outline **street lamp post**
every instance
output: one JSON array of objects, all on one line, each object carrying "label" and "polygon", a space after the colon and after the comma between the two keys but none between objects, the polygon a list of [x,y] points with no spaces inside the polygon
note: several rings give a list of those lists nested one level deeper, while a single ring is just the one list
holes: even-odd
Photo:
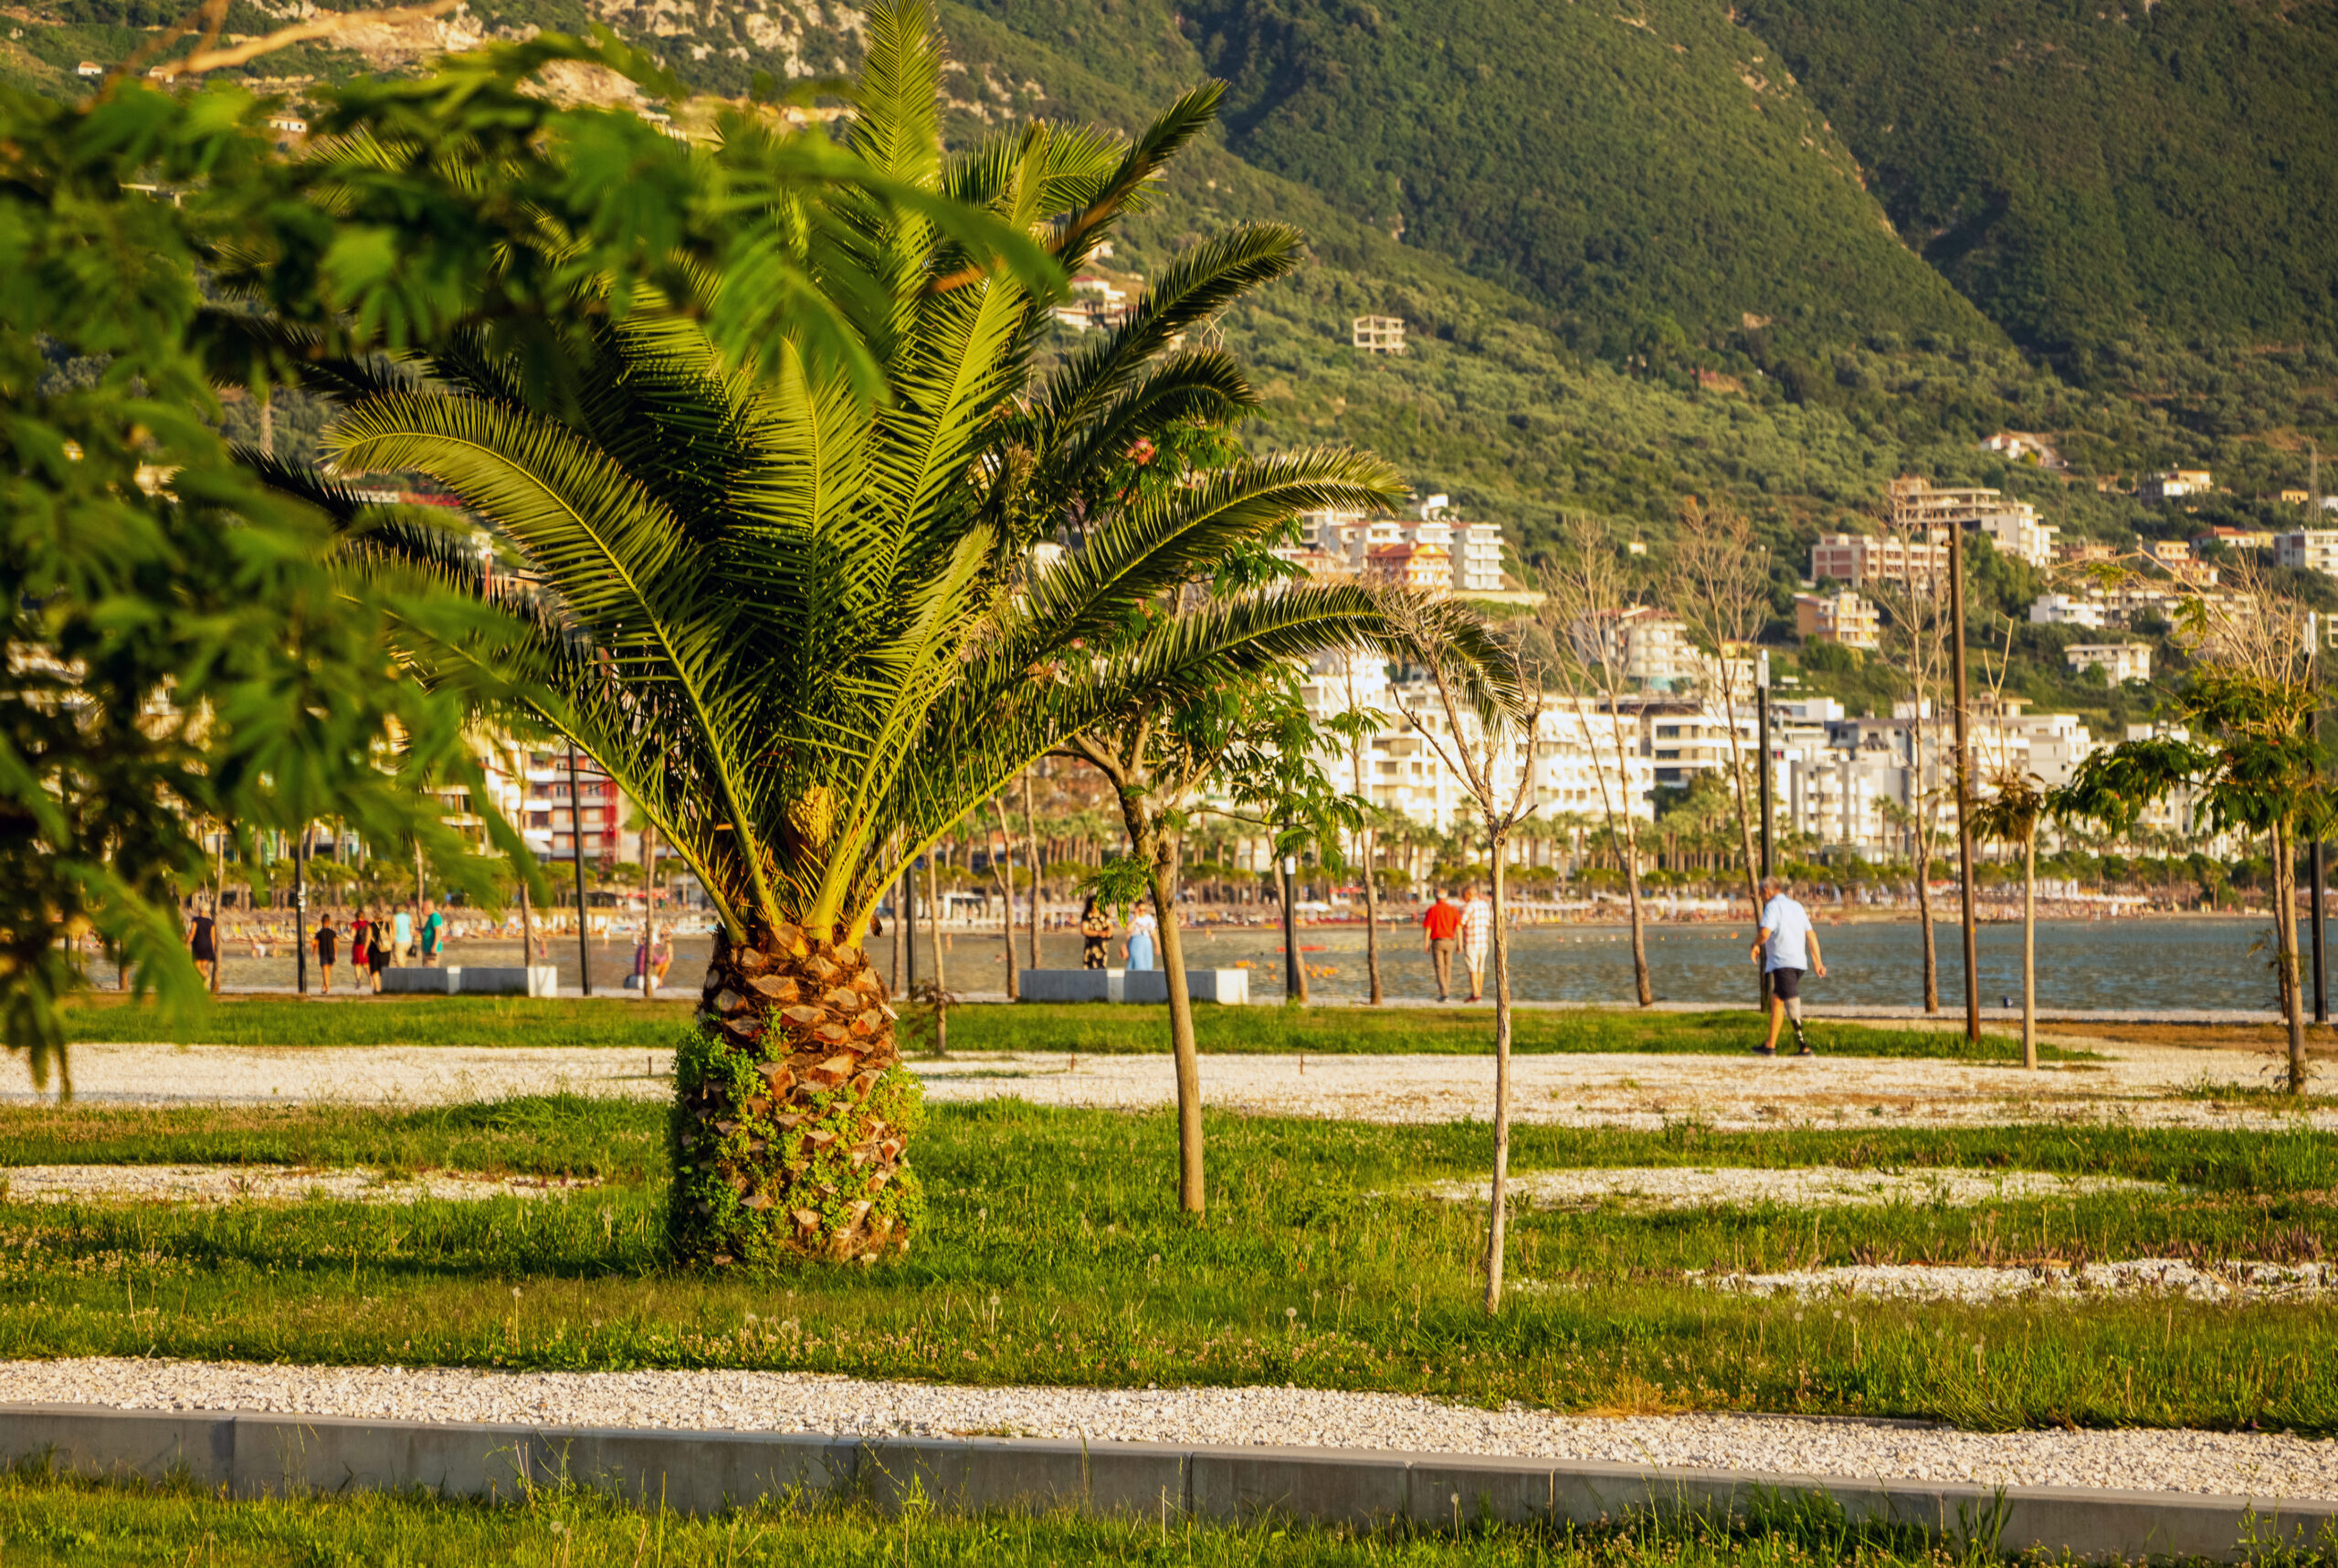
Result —
[{"label": "street lamp post", "polygon": [[581,994],[588,998],[591,994],[587,900],[584,875],[576,749],[572,742],[567,750],[566,763],[570,795],[572,826],[572,858],[575,881],[575,898],[578,918]]},{"label": "street lamp post", "polygon": [[[1773,834],[1774,813],[1770,701],[1771,678],[1768,653],[1764,649],[1757,654],[1756,682],[1758,773],[1758,807],[1760,815],[1760,879],[1766,880],[1775,874]],[[1765,965],[1757,979],[1757,1007],[1765,1014],[1770,1006],[1771,984]],[[1757,887],[1754,921],[1757,932],[1760,925],[1759,890]]]},{"label": "street lamp post", "polygon": [[1948,528],[1951,584],[1951,640],[1954,686],[1960,888],[1967,1041],[1977,1043],[1980,1036],[1972,831],[1970,826],[1973,805],[1968,716],[1962,526],[1954,523]]}]

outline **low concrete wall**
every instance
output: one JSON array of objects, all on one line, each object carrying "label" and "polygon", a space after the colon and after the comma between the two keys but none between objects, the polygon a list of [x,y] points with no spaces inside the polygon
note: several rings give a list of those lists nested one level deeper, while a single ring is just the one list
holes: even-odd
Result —
[{"label": "low concrete wall", "polygon": [[1046,1003],[1100,1003],[1109,1001],[1109,970],[1084,969],[1024,969],[1017,972],[1017,990],[1021,1001]]},{"label": "low concrete wall", "polygon": [[[1165,1003],[1169,994],[1165,970],[1134,971],[1115,968],[1101,970],[1019,970],[1017,974],[1019,999],[1028,1002]],[[1188,970],[1188,994],[1194,1000],[1227,1005],[1246,1005],[1248,1000],[1248,971],[1237,969]]]},{"label": "low concrete wall", "polygon": [[453,994],[462,989],[463,966],[424,967],[415,966],[394,966],[382,972],[382,991],[385,994]]},{"label": "low concrete wall", "polygon": [[416,1487],[465,1496],[516,1499],[530,1486],[574,1481],[602,1486],[630,1499],[702,1514],[772,1494],[858,1497],[887,1509],[913,1495],[953,1511],[1072,1508],[1099,1513],[1374,1524],[1404,1519],[1432,1529],[1487,1520],[1594,1523],[1638,1512],[1744,1513],[1799,1494],[1827,1497],[1850,1519],[1920,1528],[1960,1545],[2087,1559],[2242,1558],[2338,1540],[2338,1502],[2067,1489],[2018,1489],[1670,1468],[1577,1461],[1311,1448],[1218,1447],[1030,1440],[863,1440],[795,1435],[387,1422],[253,1414],[126,1411],[91,1405],[0,1405],[0,1461],[45,1458],[72,1474],[160,1479],[174,1473],[241,1497]]},{"label": "low concrete wall", "polygon": [[532,996],[556,996],[558,988],[557,966],[466,966],[449,972],[459,976],[459,986],[449,986],[464,994],[518,994]]}]

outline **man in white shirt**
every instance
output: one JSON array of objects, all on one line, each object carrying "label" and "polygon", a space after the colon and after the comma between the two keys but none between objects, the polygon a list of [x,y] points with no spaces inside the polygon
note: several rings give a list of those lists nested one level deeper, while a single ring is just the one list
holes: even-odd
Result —
[{"label": "man in white shirt", "polygon": [[1752,950],[1753,960],[1763,964],[1771,984],[1771,1013],[1766,1041],[1754,1048],[1757,1056],[1775,1057],[1781,1028],[1790,1017],[1800,1057],[1815,1055],[1804,1031],[1799,985],[1806,970],[1822,979],[1827,974],[1816,933],[1806,908],[1788,895],[1785,884],[1775,877],[1764,879],[1761,886],[1765,900],[1760,917],[1761,931]]}]

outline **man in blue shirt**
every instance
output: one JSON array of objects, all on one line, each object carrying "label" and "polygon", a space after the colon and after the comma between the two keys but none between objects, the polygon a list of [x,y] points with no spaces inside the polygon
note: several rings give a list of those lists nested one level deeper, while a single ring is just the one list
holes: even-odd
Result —
[{"label": "man in blue shirt", "polygon": [[1760,916],[1761,930],[1751,953],[1754,961],[1763,964],[1771,984],[1771,1013],[1766,1041],[1754,1048],[1757,1055],[1774,1057],[1783,1024],[1790,1017],[1800,1057],[1815,1055],[1804,1031],[1799,985],[1806,970],[1823,979],[1826,972],[1814,928],[1806,908],[1788,895],[1784,883],[1775,877],[1763,879],[1762,888],[1765,901]]}]

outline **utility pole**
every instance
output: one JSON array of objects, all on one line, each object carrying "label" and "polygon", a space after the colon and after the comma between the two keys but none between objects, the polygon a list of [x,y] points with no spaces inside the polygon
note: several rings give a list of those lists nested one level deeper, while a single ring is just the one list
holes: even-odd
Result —
[{"label": "utility pole", "polygon": [[[2311,929],[2313,977],[2314,1021],[2318,1026],[2330,1024],[2326,975],[2326,937],[2324,906],[2326,883],[2325,844],[2318,833],[2311,851]],[[2319,700],[2320,653],[2323,633],[2318,615],[2308,614],[2309,673],[2315,689],[2316,701],[2310,719],[2310,733],[2315,751],[2319,751]],[[2309,524],[2315,521],[2321,510],[2317,443],[2310,442]]]},{"label": "utility pole", "polygon": [[[1764,880],[1775,874],[1773,831],[1774,806],[1770,700],[1770,666],[1766,649],[1757,653],[1756,679],[1758,774],[1758,808],[1760,816],[1760,857],[1759,878]],[[1757,982],[1757,1007],[1765,1014],[1769,1010],[1771,985],[1766,967],[1763,968]],[[1753,915],[1756,931],[1761,928],[1757,889],[1757,906]]]},{"label": "utility pole", "polygon": [[575,880],[575,897],[579,927],[578,931],[581,994],[588,998],[591,994],[589,942],[587,929],[587,900],[584,876],[576,750],[572,741],[567,749],[566,763],[570,795],[572,826],[572,857]]},{"label": "utility pole", "polygon": [[1951,611],[1951,632],[1956,752],[1956,786],[1959,816],[1958,844],[1962,918],[1962,936],[1967,1041],[1977,1043],[1980,1036],[1973,853],[1971,826],[1972,804],[1963,568],[1962,524],[1951,522],[1948,530]]},{"label": "utility pole", "polygon": [[900,921],[905,938],[900,995],[907,996],[912,994],[916,982],[915,874],[917,862],[913,858],[904,869],[900,891]]}]

